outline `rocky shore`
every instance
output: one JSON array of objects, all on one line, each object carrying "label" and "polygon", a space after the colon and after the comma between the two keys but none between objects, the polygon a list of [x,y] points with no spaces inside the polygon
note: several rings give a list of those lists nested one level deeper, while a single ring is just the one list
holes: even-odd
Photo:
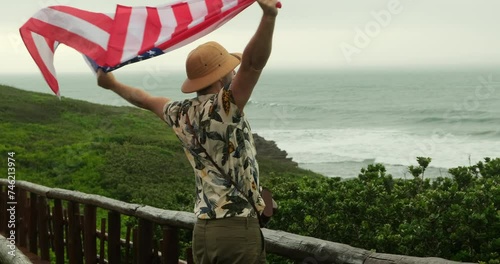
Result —
[{"label": "rocky shore", "polygon": [[253,136],[257,151],[257,159],[263,158],[264,159],[271,159],[282,163],[296,167],[299,165],[293,161],[291,157],[288,157],[288,153],[284,150],[281,150],[274,141],[267,140],[259,135],[254,133]]}]

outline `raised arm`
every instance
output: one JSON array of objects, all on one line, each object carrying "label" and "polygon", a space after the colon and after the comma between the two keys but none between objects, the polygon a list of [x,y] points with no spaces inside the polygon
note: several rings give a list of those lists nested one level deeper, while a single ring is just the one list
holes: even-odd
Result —
[{"label": "raised arm", "polygon": [[262,71],[266,64],[270,56],[272,48],[272,39],[274,31],[276,17],[278,12],[276,5],[277,0],[257,0],[263,11],[263,14],[260,23],[256,32],[247,45],[243,53],[240,67],[236,75],[233,80],[231,90],[236,104],[241,112],[249,99]]},{"label": "raised arm", "polygon": [[158,97],[152,96],[148,93],[143,90],[133,87],[124,84],[117,81],[112,73],[105,73],[99,69],[98,73],[98,85],[103,88],[111,90],[132,104],[138,107],[148,110],[156,114],[159,118],[163,119],[163,108],[166,103],[170,101],[170,99],[163,97]]}]

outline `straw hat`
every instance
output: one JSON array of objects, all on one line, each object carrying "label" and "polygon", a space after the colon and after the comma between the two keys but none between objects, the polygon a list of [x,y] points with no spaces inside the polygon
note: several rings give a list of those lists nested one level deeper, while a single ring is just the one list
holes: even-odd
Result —
[{"label": "straw hat", "polygon": [[186,68],[187,78],[183,84],[181,90],[185,93],[190,93],[198,91],[208,86],[227,75],[239,65],[241,60],[241,53],[228,53],[226,49],[216,42],[211,41],[201,45],[189,53],[186,62]]}]

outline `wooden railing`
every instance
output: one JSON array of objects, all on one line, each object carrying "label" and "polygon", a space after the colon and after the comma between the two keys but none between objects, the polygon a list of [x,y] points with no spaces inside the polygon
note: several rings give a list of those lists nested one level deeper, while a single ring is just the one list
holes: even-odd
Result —
[{"label": "wooden railing", "polygon": [[[50,188],[22,181],[16,181],[15,186],[0,178],[0,232],[9,238],[9,221],[15,221],[15,242],[17,247],[26,248],[31,252],[52,263],[65,263],[65,258],[70,264],[91,263],[163,263],[167,264],[178,263],[192,263],[190,248],[186,251],[187,261],[179,261],[179,229],[193,229],[195,218],[193,213],[165,210],[143,205],[126,203],[101,196],[55,188]],[[372,264],[411,263],[415,264],[432,263],[441,264],[454,262],[438,258],[424,258],[376,253],[346,245],[274,230],[263,229],[267,252],[276,254],[299,263],[347,263]],[[121,225],[122,215],[131,216],[138,218],[138,227],[133,229],[127,227],[125,238],[121,238]],[[100,219],[101,226],[97,231],[97,208],[107,210],[107,219]],[[154,226],[162,227],[162,239],[153,239]],[[6,213],[11,206],[15,206],[15,214]],[[56,258],[50,259],[50,250]]]}]

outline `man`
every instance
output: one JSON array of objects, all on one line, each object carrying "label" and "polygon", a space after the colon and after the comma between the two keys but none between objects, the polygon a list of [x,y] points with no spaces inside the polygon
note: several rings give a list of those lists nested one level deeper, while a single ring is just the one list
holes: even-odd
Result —
[{"label": "man", "polygon": [[[272,40],[277,13],[276,0],[256,0],[264,12],[257,30],[242,54],[228,52],[216,42],[209,42],[199,46],[189,54],[186,63],[187,79],[182,86],[181,90],[186,93],[196,92],[198,97],[181,102],[171,102],[168,98],[151,96],[143,90],[131,87],[116,81],[112,74],[98,71],[98,85],[113,91],[134,105],[151,111],[172,127],[182,144],[195,173],[197,190],[195,209],[197,220],[193,233],[193,254],[196,263],[265,263],[264,240],[260,231],[258,216],[265,207],[260,191],[258,166],[255,156],[256,152],[250,127],[244,115],[243,110],[251,95],[271,52]],[[241,63],[238,72],[233,70]]]}]

